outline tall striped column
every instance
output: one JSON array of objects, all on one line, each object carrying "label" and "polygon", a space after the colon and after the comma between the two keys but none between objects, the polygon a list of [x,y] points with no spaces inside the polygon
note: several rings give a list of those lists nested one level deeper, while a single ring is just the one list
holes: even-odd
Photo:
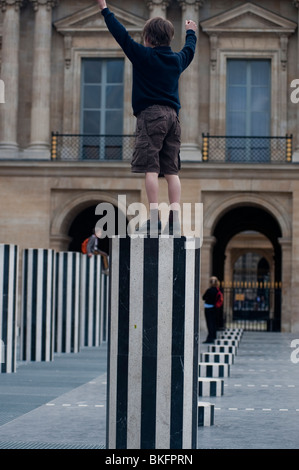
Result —
[{"label": "tall striped column", "polygon": [[101,343],[106,342],[108,338],[108,326],[109,304],[109,277],[106,275],[102,275],[101,290]]},{"label": "tall striped column", "polygon": [[199,269],[200,253],[198,249],[185,249],[186,238],[112,238],[111,246],[110,299],[108,364],[107,449],[187,449],[196,448],[197,432],[199,308]]},{"label": "tall striped column", "polygon": [[22,298],[22,314],[20,360],[31,361],[52,361],[54,352],[54,333],[55,281],[55,252],[52,250],[40,249],[24,249],[23,254]]},{"label": "tall striped column", "polygon": [[101,343],[101,307],[102,285],[102,281],[101,256],[93,256],[91,257],[81,254],[81,267],[80,304],[80,344],[83,346],[99,346]]},{"label": "tall striped column", "polygon": [[55,343],[54,348],[55,352],[62,353],[78,352],[80,348],[79,314],[80,304],[80,266],[81,254],[73,252],[60,252],[56,254],[56,284],[55,288],[56,292],[55,333]]},{"label": "tall striped column", "polygon": [[0,373],[11,373],[16,371],[17,318],[17,306],[18,284],[18,271],[19,251],[17,246],[2,244],[0,246]]}]

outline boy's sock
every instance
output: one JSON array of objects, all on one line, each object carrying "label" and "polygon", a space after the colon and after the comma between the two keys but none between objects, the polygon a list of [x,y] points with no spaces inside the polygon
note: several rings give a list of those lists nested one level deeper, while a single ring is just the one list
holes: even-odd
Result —
[{"label": "boy's sock", "polygon": [[159,210],[157,209],[150,209],[150,224],[151,230],[155,232],[160,230],[161,228],[161,224],[159,214]]}]

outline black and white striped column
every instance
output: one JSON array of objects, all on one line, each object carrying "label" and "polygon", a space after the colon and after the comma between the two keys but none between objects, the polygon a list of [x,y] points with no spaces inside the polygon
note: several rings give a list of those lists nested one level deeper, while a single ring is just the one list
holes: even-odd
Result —
[{"label": "black and white striped column", "polygon": [[102,321],[101,317],[102,301],[102,281],[101,256],[93,256],[91,257],[81,254],[81,265],[80,306],[80,342],[81,346],[99,346],[101,342],[102,333],[101,335]]},{"label": "black and white striped column", "polygon": [[55,252],[52,250],[40,249],[24,249],[23,254],[22,300],[22,314],[20,360],[31,361],[49,361],[53,360],[54,350],[54,318],[55,296]]},{"label": "black and white striped column", "polygon": [[73,252],[60,252],[56,254],[56,284],[55,288],[56,292],[55,333],[55,343],[54,348],[55,352],[60,353],[78,352],[80,348],[79,312],[80,308],[80,266],[81,254]]},{"label": "black and white striped column", "polygon": [[11,373],[16,371],[17,316],[18,277],[19,250],[16,245],[1,244],[0,247],[0,373]]},{"label": "black and white striped column", "polygon": [[108,368],[108,403],[107,449],[187,449],[196,448],[198,403],[198,347],[199,325],[199,267],[200,249],[185,248],[186,238],[127,238],[112,238],[110,282],[110,310]]}]

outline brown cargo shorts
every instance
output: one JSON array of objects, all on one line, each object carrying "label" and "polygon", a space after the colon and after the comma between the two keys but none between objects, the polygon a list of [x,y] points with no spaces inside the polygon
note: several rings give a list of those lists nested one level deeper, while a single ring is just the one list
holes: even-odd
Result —
[{"label": "brown cargo shorts", "polygon": [[180,157],[179,157],[181,141],[181,132],[180,123],[175,109],[171,107],[162,105],[153,105],[140,112],[137,117],[135,147],[131,164],[132,172],[141,173],[153,172],[165,175],[177,175],[180,168]]}]

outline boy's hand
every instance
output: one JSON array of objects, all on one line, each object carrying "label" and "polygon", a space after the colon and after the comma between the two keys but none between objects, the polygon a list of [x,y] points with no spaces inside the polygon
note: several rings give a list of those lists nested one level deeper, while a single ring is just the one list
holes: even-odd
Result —
[{"label": "boy's hand", "polygon": [[[188,30],[192,30],[196,32],[197,30],[197,25],[194,21],[190,20],[186,20],[185,27],[186,25],[186,31]],[[101,0],[97,0],[99,1]]]},{"label": "boy's hand", "polygon": [[106,0],[97,0],[98,2],[98,3],[100,10],[104,10],[102,9],[107,8]]}]

